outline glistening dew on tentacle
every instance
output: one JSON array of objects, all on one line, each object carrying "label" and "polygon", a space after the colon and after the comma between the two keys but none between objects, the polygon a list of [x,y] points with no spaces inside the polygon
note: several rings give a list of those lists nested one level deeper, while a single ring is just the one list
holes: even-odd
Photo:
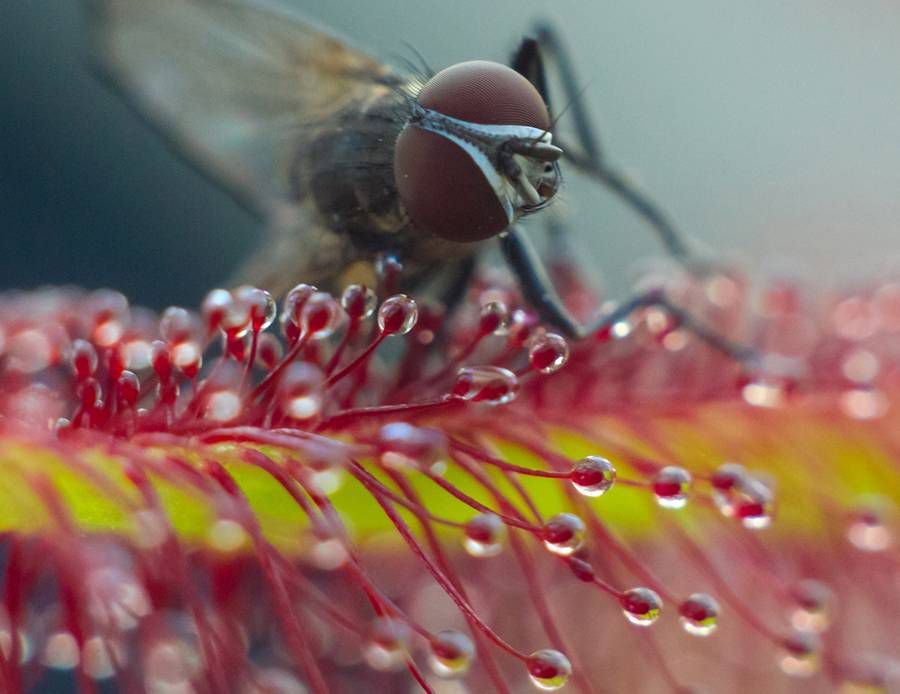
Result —
[{"label": "glistening dew on tentacle", "polygon": [[0,296],[0,515],[3,567],[0,618],[0,690],[21,693],[67,671],[87,693],[114,679],[122,691],[405,691],[413,684],[437,692],[441,678],[458,678],[465,692],[569,689],[582,692],[656,688],[793,691],[800,676],[807,691],[897,686],[898,662],[895,640],[898,498],[896,407],[900,326],[896,285],[884,284],[813,305],[787,299],[784,287],[763,286],[754,307],[742,282],[725,276],[699,283],[682,278],[669,287],[679,301],[733,338],[750,341],[769,356],[752,373],[691,337],[655,308],[637,311],[605,333],[575,345],[541,329],[503,280],[481,278],[461,312],[449,318],[405,295],[379,298],[367,287],[349,286],[339,299],[301,284],[278,307],[266,292],[250,287],[210,292],[198,314],[174,307],[157,316],[108,291],[46,290]]}]

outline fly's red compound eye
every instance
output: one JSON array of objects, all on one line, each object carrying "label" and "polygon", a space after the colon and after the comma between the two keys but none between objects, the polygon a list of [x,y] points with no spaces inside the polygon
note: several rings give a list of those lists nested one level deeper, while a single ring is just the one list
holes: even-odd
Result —
[{"label": "fly's red compound eye", "polygon": [[[469,154],[455,142],[437,133],[408,125],[400,134],[395,145],[394,162],[395,178],[399,194],[413,223],[418,227],[448,240],[463,242],[479,241],[498,234],[509,225],[509,219],[492,186]],[[468,123],[487,125],[527,126],[543,130],[550,126],[550,115],[539,93],[527,79],[507,66],[487,61],[471,61],[446,68],[427,81],[417,100],[425,108]]]}]

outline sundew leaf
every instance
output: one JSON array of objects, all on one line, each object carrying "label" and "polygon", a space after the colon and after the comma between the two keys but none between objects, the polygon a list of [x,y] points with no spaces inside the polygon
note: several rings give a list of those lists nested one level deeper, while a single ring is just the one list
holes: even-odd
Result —
[{"label": "sundew leaf", "polygon": [[[815,370],[798,383],[762,372],[687,335],[663,348],[648,316],[636,311],[628,338],[585,340],[571,346],[519,315],[504,334],[482,334],[482,308],[465,305],[445,342],[435,342],[436,323],[407,296],[386,300],[388,333],[362,311],[355,326],[334,298],[304,285],[291,294],[280,338],[261,328],[276,313],[270,296],[257,288],[212,292],[201,315],[170,308],[158,323],[116,294],[50,290],[0,299],[0,678],[2,692],[39,691],[48,670],[71,670],[83,691],[102,679],[140,688],[256,692],[261,681],[317,691],[402,690],[454,672],[474,691],[519,690],[526,680],[624,691],[693,685],[728,691],[755,681],[761,691],[783,691],[789,678],[804,677],[818,688],[888,682],[894,626],[896,546],[900,485],[895,387],[890,381],[840,384],[836,358],[847,346],[823,325]],[[893,333],[870,343],[889,373]],[[648,627],[652,651],[637,650],[628,635],[635,626]],[[203,365],[213,336],[221,336],[222,352]],[[394,342],[386,359],[372,353],[387,338]]]}]

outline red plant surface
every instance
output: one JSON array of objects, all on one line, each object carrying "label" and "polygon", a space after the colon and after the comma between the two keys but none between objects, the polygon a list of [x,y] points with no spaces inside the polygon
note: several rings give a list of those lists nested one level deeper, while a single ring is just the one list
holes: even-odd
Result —
[{"label": "red plant surface", "polygon": [[[900,368],[900,284],[883,283],[827,298],[782,281],[751,290],[734,277],[668,280],[667,291],[697,319],[759,355],[741,362],[715,351],[659,308],[639,309],[588,340],[573,345],[541,328],[502,279],[481,280],[452,317],[398,294],[379,303],[370,289],[350,286],[339,300],[302,284],[287,296],[278,319],[271,296],[254,288],[211,292],[199,314],[171,308],[160,317],[129,305],[117,292],[55,289],[0,295],[0,514],[2,577],[0,690],[20,693],[67,680],[86,692],[407,692],[513,692],[566,687],[568,691],[794,691],[830,691],[887,690],[898,685],[896,503],[900,496],[896,395]],[[576,281],[569,298],[587,296]]]}]

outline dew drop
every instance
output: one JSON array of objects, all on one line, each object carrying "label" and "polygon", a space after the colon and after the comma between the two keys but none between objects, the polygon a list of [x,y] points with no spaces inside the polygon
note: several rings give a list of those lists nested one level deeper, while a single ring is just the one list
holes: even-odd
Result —
[{"label": "dew drop", "polygon": [[180,638],[162,638],[144,651],[143,664],[144,683],[147,690],[154,693],[163,692],[176,692],[188,694],[194,691],[191,681],[201,667],[200,655],[195,647]]},{"label": "dew drop", "polygon": [[256,358],[256,364],[265,370],[270,371],[274,369],[283,357],[283,349],[280,341],[273,333],[265,333],[259,336]]},{"label": "dew drop", "polygon": [[70,632],[60,631],[50,635],[47,639],[41,659],[42,663],[50,668],[60,670],[72,670],[80,663],[80,656],[78,644],[74,636]]},{"label": "dew drop", "polygon": [[480,402],[491,405],[500,405],[509,403],[517,397],[519,389],[518,379],[515,374],[505,368],[493,366],[479,366],[475,367],[463,367],[459,369],[451,394],[456,397],[473,402]]},{"label": "dew drop", "polygon": [[139,339],[134,339],[124,343],[122,350],[126,368],[135,371],[139,371],[148,368],[151,364],[151,344],[145,340]]},{"label": "dew drop", "polygon": [[720,513],[727,517],[733,517],[735,512],[734,496],[737,490],[743,483],[747,477],[747,473],[744,467],[738,463],[728,462],[719,466],[713,474],[710,481],[713,489],[712,494],[713,500]]},{"label": "dew drop", "polygon": [[135,544],[142,549],[152,549],[160,547],[169,537],[169,524],[164,514],[158,510],[149,508],[136,511],[133,515],[132,520]]},{"label": "dew drop", "polygon": [[683,468],[675,466],[667,466],[659,470],[652,483],[652,488],[659,506],[669,509],[680,509],[686,505],[691,483],[691,474]]},{"label": "dew drop", "polygon": [[570,662],[564,654],[556,650],[550,649],[541,649],[530,654],[526,661],[526,667],[531,681],[536,688],[546,691],[554,691],[564,687],[572,672],[572,667]]},{"label": "dew drop", "polygon": [[304,301],[300,316],[300,326],[303,332],[312,339],[322,339],[331,335],[339,324],[341,316],[341,310],[337,301],[329,294],[325,292],[314,292]]},{"label": "dew drop", "polygon": [[878,419],[886,414],[890,406],[888,399],[882,391],[872,388],[861,387],[845,390],[840,397],[840,406],[845,415],[853,419],[862,420]]},{"label": "dew drop", "polygon": [[512,314],[509,327],[507,331],[509,344],[515,347],[520,347],[536,336],[543,333],[544,329],[539,323],[537,316],[532,313],[517,309]]},{"label": "dew drop", "polygon": [[349,557],[343,542],[336,538],[329,538],[316,542],[312,547],[309,554],[310,562],[317,568],[324,571],[333,571],[338,569],[345,565]]},{"label": "dew drop", "polygon": [[240,691],[240,694],[308,694],[308,690],[295,675],[288,670],[274,667],[268,667],[258,671],[252,675],[252,681],[248,682]]},{"label": "dew drop", "polygon": [[403,668],[407,657],[408,643],[411,635],[409,626],[404,622],[391,618],[377,618],[373,622],[369,632],[368,638],[363,648],[363,658],[367,665],[376,671],[390,672],[397,671]]},{"label": "dew drop", "polygon": [[9,338],[7,348],[7,366],[9,370],[30,374],[36,373],[50,366],[54,358],[54,348],[48,336],[42,331],[30,327],[14,334]]},{"label": "dew drop", "polygon": [[204,299],[201,306],[201,312],[208,332],[212,333],[222,327],[227,315],[233,312],[235,304],[234,298],[228,290],[220,288],[209,292]]},{"label": "dew drop", "polygon": [[277,395],[282,412],[289,418],[300,421],[311,419],[320,413],[323,402],[323,388],[325,380],[323,372],[317,367],[307,362],[294,362],[287,367],[278,384]]},{"label": "dew drop", "polygon": [[431,670],[439,677],[449,679],[461,677],[468,671],[474,658],[475,650],[473,642],[469,636],[457,630],[444,630],[434,635],[431,639],[428,660]]},{"label": "dew drop", "polygon": [[600,497],[609,490],[615,482],[616,476],[616,469],[609,460],[599,456],[587,456],[575,465],[570,476],[571,481],[575,489],[584,496],[593,497]]},{"label": "dew drop", "polygon": [[789,676],[798,677],[808,677],[816,673],[820,666],[821,641],[817,634],[807,632],[795,632],[782,641],[782,652],[779,657],[779,664],[782,671]]},{"label": "dew drop", "polygon": [[654,623],[658,618],[662,608],[662,601],[656,592],[648,588],[640,587],[625,591],[620,599],[624,614],[631,623],[640,626],[648,626]]},{"label": "dew drop", "polygon": [[170,351],[172,363],[176,367],[187,377],[190,378],[197,376],[202,366],[202,348],[197,342],[191,341],[182,341],[172,347]]},{"label": "dew drop", "polygon": [[853,348],[843,358],[841,362],[841,370],[844,377],[848,380],[858,384],[868,384],[872,382],[878,374],[880,367],[878,357],[870,351],[862,348]]},{"label": "dew drop", "polygon": [[807,632],[822,633],[827,629],[830,623],[829,609],[833,600],[833,593],[825,584],[820,581],[812,579],[806,579],[799,582],[791,588],[790,594],[795,605],[790,614],[790,620],[793,627],[800,632]]},{"label": "dew drop", "polygon": [[738,487],[734,503],[734,515],[745,528],[757,530],[768,527],[772,521],[774,510],[774,497],[770,489],[759,479],[751,478],[745,478]]},{"label": "dew drop", "polygon": [[244,285],[233,291],[236,300],[247,307],[250,328],[256,332],[265,331],[274,321],[277,314],[277,306],[270,293],[260,288]]},{"label": "dew drop", "polygon": [[508,330],[510,322],[510,317],[508,308],[503,302],[497,301],[492,301],[485,304],[481,307],[479,318],[479,333],[482,335],[499,334],[503,334]]},{"label": "dew drop", "polygon": [[78,381],[83,381],[92,376],[96,371],[98,364],[98,357],[95,347],[89,342],[82,339],[78,339],[73,342],[69,359],[74,375]]},{"label": "dew drop", "polygon": [[439,474],[445,466],[444,460],[447,454],[447,443],[445,434],[440,429],[413,426],[404,422],[395,422],[384,425],[378,433],[377,445],[381,461],[385,466],[396,469],[407,469],[427,470]]},{"label": "dew drop", "polygon": [[384,301],[378,311],[377,323],[382,333],[404,335],[410,332],[415,325],[418,317],[418,308],[416,302],[411,298],[403,294],[399,294],[389,298]]},{"label": "dew drop", "polygon": [[171,306],[164,311],[159,322],[159,332],[162,339],[170,345],[176,345],[185,341],[199,338],[197,321],[193,314],[181,307]]},{"label": "dew drop", "polygon": [[749,404],[756,407],[767,408],[777,408],[783,406],[785,399],[785,391],[783,386],[780,382],[761,380],[757,380],[744,385],[741,392],[744,400]]},{"label": "dew drop", "polygon": [[231,300],[222,314],[219,323],[220,327],[229,338],[239,338],[244,336],[252,329],[251,318],[252,304],[242,300],[230,293]]},{"label": "dew drop", "polygon": [[85,672],[91,678],[97,680],[106,680],[116,675],[116,667],[120,668],[126,664],[127,657],[124,649],[120,643],[97,636],[86,639],[82,649],[82,659]]},{"label": "dew drop", "polygon": [[492,557],[500,554],[503,550],[507,534],[507,529],[501,518],[494,514],[485,513],[477,515],[468,521],[465,528],[465,533],[463,542],[465,550],[473,557]]},{"label": "dew drop", "polygon": [[377,305],[377,297],[374,291],[365,285],[355,284],[351,284],[344,289],[341,298],[341,305],[351,320],[360,321],[368,318],[372,316]]},{"label": "dew drop", "polygon": [[126,408],[133,408],[136,404],[140,395],[140,382],[136,374],[128,370],[124,370],[119,376],[117,382],[117,393],[120,407]]},{"label": "dew drop", "polygon": [[233,390],[228,389],[224,389],[213,392],[207,396],[204,417],[213,421],[222,422],[228,422],[234,420],[241,414],[242,408],[242,399],[239,393]]},{"label": "dew drop", "polygon": [[703,637],[708,636],[714,632],[718,626],[719,604],[712,596],[704,593],[696,593],[689,596],[679,607],[679,613],[682,625],[686,632],[693,635]]},{"label": "dew drop", "polygon": [[548,374],[554,373],[564,367],[568,360],[570,352],[567,341],[560,335],[553,333],[545,333],[534,338],[529,343],[529,361],[532,367],[541,373]]},{"label": "dew drop", "polygon": [[853,515],[847,530],[847,538],[853,546],[862,551],[869,552],[880,552],[889,548],[892,544],[893,539],[890,531],[885,523],[884,512],[876,505],[858,509]]},{"label": "dew drop", "polygon": [[248,540],[247,532],[241,524],[236,521],[228,519],[217,519],[209,528],[207,534],[207,541],[212,548],[220,552],[227,553],[232,553],[242,548]]},{"label": "dew drop", "polygon": [[570,556],[583,546],[585,534],[585,526],[580,517],[570,513],[562,513],[554,516],[545,523],[542,532],[542,537],[545,547],[554,554],[565,557]]}]

